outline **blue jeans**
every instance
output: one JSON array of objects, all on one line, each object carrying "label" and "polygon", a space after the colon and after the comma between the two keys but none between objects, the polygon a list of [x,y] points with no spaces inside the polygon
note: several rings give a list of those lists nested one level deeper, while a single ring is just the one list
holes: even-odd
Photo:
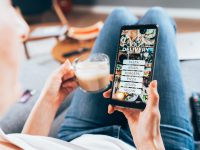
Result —
[{"label": "blue jeans", "polygon": [[[119,8],[113,11],[106,21],[100,34],[95,43],[92,53],[100,52],[106,54],[110,57],[111,73],[113,73],[116,54],[118,47],[118,42],[120,35],[120,27],[124,25],[143,24],[159,24],[159,30],[158,45],[154,79],[158,80],[158,90],[160,97],[160,103],[159,107],[161,114],[161,133],[164,143],[166,149],[173,150],[184,150],[188,149],[193,150],[194,146],[192,132],[187,109],[182,78],[176,49],[176,25],[172,18],[171,19],[162,8],[156,7],[152,8],[139,20],[127,10],[123,8]],[[107,135],[118,138],[129,144],[135,146],[125,117],[121,113],[117,112],[111,115],[107,114],[107,105],[101,93],[95,94],[85,93],[78,89],[77,89],[63,123],[58,134],[59,138],[66,141],[72,140],[84,134],[100,134]]]}]

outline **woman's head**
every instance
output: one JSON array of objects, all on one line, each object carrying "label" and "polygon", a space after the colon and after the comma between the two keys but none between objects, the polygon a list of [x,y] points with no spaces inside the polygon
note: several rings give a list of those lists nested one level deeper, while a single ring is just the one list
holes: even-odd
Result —
[{"label": "woman's head", "polygon": [[9,107],[12,104],[19,98],[20,92],[19,75],[19,71],[20,53],[21,55],[23,49],[22,40],[27,36],[29,29],[27,25],[19,14],[16,13],[9,0],[1,0],[0,3],[0,115],[2,115]]}]

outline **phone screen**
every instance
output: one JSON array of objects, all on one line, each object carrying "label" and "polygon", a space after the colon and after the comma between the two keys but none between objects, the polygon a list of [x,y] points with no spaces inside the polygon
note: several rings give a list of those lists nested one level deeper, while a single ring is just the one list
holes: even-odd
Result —
[{"label": "phone screen", "polygon": [[148,98],[147,94],[147,90],[148,86],[152,79],[152,75],[154,63],[156,43],[157,28],[150,29],[146,28],[138,29],[123,29],[122,27],[120,37],[119,46],[116,63],[115,70],[113,85],[112,94],[112,99],[121,101],[130,102],[141,102],[146,103]]}]

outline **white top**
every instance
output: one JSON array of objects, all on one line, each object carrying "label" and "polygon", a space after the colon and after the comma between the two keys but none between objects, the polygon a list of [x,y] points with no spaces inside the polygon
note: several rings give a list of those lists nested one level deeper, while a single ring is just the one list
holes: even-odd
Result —
[{"label": "white top", "polygon": [[0,139],[11,143],[25,150],[136,150],[135,148],[120,140],[119,139],[104,135],[98,135],[86,134],[79,137],[75,139],[70,142],[66,142],[61,140],[49,137],[38,136],[34,136],[23,134],[10,134],[6,135],[0,128]]}]

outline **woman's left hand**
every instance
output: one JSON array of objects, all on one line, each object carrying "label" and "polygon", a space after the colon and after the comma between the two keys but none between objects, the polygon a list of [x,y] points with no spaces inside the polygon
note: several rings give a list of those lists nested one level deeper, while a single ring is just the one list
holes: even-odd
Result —
[{"label": "woman's left hand", "polygon": [[59,107],[62,102],[63,102],[64,98],[70,94],[77,86],[78,84],[75,78],[74,70],[73,69],[71,64],[69,60],[66,60],[65,63],[60,66],[50,77],[46,83],[41,95],[40,100],[44,100],[46,101],[53,102],[53,104]]}]

